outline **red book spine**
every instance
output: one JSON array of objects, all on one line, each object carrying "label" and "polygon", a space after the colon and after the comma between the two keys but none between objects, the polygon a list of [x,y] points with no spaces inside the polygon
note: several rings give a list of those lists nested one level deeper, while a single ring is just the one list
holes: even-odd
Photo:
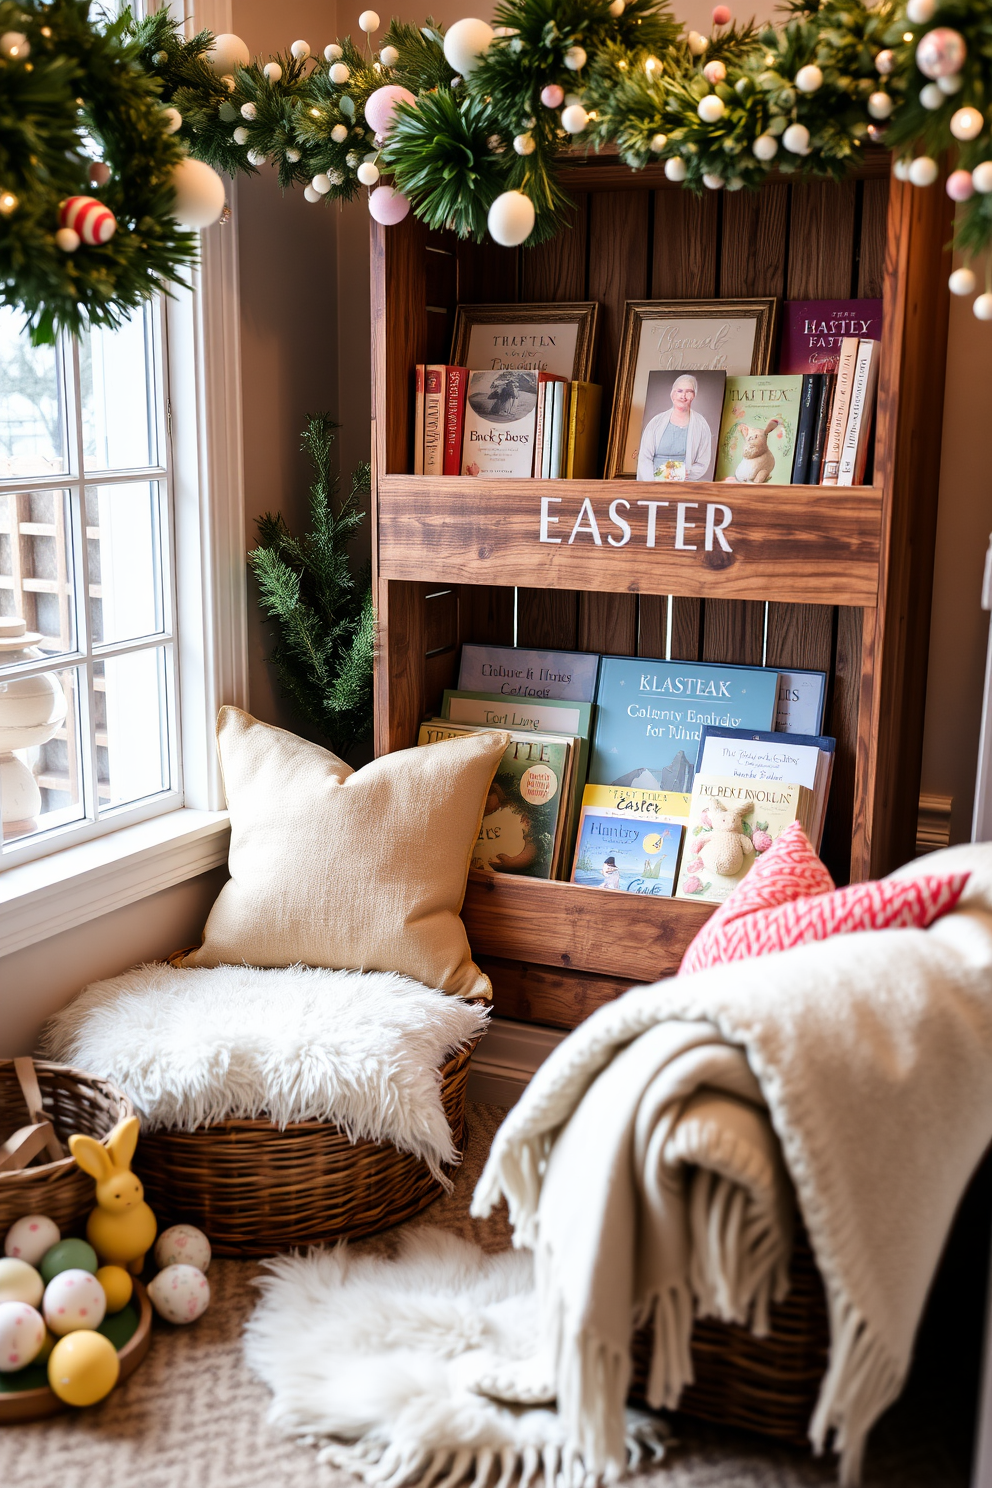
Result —
[{"label": "red book spine", "polygon": [[445,438],[443,472],[444,476],[461,474],[461,463],[465,398],[468,369],[458,366],[447,366],[447,373],[444,416]]}]

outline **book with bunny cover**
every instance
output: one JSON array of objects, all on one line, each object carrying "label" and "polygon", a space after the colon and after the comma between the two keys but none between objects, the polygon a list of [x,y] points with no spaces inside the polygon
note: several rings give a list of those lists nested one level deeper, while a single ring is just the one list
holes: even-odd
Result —
[{"label": "book with bunny cover", "polygon": [[760,484],[791,484],[796,441],[801,412],[803,378],[799,375],[772,375],[768,376],[727,376],[714,480]]},{"label": "book with bunny cover", "polygon": [[808,834],[814,803],[813,792],[800,784],[736,779],[724,776],[698,774],[695,779],[675,897],[720,903],[726,899],[761,854],[768,850],[783,830],[797,819]]}]

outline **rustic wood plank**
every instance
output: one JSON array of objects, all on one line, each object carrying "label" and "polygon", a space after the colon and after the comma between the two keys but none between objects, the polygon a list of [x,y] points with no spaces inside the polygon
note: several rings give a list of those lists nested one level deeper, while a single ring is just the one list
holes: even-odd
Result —
[{"label": "rustic wood plank", "polygon": [[513,645],[514,627],[514,588],[482,585],[464,585],[459,587],[459,633],[461,641],[488,642],[507,645]]},{"label": "rustic wood plank", "polygon": [[487,239],[484,243],[478,244],[457,240],[456,252],[457,272],[457,303],[512,303],[518,301],[519,255],[521,250],[503,248]]},{"label": "rustic wood plank", "polygon": [[496,875],[485,879],[472,875],[469,882],[462,914],[473,953],[615,976],[620,962],[629,981],[652,981],[676,972],[686,947],[716,906],[634,895],[608,897],[580,885]]},{"label": "rustic wood plank", "polygon": [[862,182],[861,232],[858,259],[858,272],[857,295],[863,298],[880,298],[883,292],[889,183],[889,178]]},{"label": "rustic wood plank", "polygon": [[763,602],[739,602],[708,598],[705,606],[704,617],[703,660],[709,662],[728,662],[747,665],[761,665],[764,635],[765,606]]},{"label": "rustic wood plank", "polygon": [[425,247],[428,231],[411,214],[393,231],[373,222],[371,227],[372,275],[372,342],[373,388],[372,413],[376,468],[379,473],[413,470],[413,367],[425,359],[428,340],[425,288]]},{"label": "rustic wood plank", "polygon": [[[561,172],[561,183],[567,191],[639,192],[647,189],[662,190],[673,196],[683,191],[683,187],[671,183],[665,176],[663,162],[650,162],[643,168],[635,172],[626,167],[611,146],[587,156],[584,146],[578,146],[575,153],[565,163]],[[851,166],[850,179],[887,178],[891,170],[891,153],[882,147],[869,147],[863,151],[861,159]],[[793,177],[781,175],[773,171],[770,176],[771,183],[787,183]]]},{"label": "rustic wood plank", "polygon": [[829,606],[769,603],[768,611],[766,664],[771,667],[808,669],[830,671],[832,659],[834,620],[834,610]]},{"label": "rustic wood plank", "polygon": [[671,659],[698,661],[702,655],[704,604],[700,599],[672,596],[672,622]]},{"label": "rustic wood plank", "polygon": [[638,600],[638,618],[637,655],[659,659],[665,659],[666,650],[669,598],[665,596],[641,595]]},{"label": "rustic wood plank", "polygon": [[601,302],[597,380],[603,387],[601,442],[604,451],[611,416],[620,338],[625,302],[629,299],[643,299],[647,293],[648,282],[649,196],[642,194],[596,195],[590,200],[588,297]]},{"label": "rustic wood plank", "polygon": [[459,645],[459,616],[458,593],[456,588],[442,588],[427,586],[424,598],[424,628],[425,654],[429,655]]},{"label": "rustic wood plank", "polygon": [[654,194],[654,239],[650,289],[651,297],[656,299],[707,298],[716,293],[719,201],[716,193],[708,192],[698,195],[688,191],[673,193],[659,191]]},{"label": "rustic wood plank", "polygon": [[638,628],[638,600],[636,595],[628,594],[586,592],[578,595],[578,649],[604,654],[633,655],[637,653]]},{"label": "rustic wood plank", "polygon": [[586,301],[588,222],[588,199],[582,196],[576,204],[576,209],[564,217],[562,230],[546,242],[523,252],[520,263],[520,299],[527,302]]},{"label": "rustic wood plank", "polygon": [[418,582],[400,582],[385,580],[380,577],[377,586],[377,644],[375,662],[375,750],[377,755],[412,746],[416,741],[417,726],[425,711],[425,619],[423,597],[425,586]]},{"label": "rustic wood plank", "polygon": [[534,589],[519,587],[517,593],[517,643],[521,646],[555,649],[577,649],[578,613],[578,594],[564,589],[548,588]]},{"label": "rustic wood plank", "polygon": [[564,1029],[574,1028],[599,1008],[630,989],[630,980],[542,966],[490,957],[478,957],[478,964],[491,981],[493,988],[493,1010],[497,1016]]},{"label": "rustic wood plank", "polygon": [[840,182],[817,181],[798,183],[793,187],[789,247],[789,298],[824,298],[849,296],[852,291],[856,186],[853,181]]},{"label": "rustic wood plank", "polygon": [[741,191],[724,195],[720,271],[720,294],[726,298],[775,295],[784,294],[789,188],[783,184],[768,183],[757,192]]}]

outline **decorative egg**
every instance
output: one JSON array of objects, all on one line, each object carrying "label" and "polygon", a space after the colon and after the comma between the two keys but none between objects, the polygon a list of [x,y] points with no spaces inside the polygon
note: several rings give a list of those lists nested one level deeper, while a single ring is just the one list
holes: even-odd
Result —
[{"label": "decorative egg", "polygon": [[44,1292],[44,1283],[42,1277],[34,1267],[24,1260],[12,1257],[0,1259],[0,1303],[7,1302],[21,1303],[33,1307],[37,1307]]},{"label": "decorative egg", "polygon": [[4,1255],[23,1260],[36,1268],[48,1250],[60,1240],[60,1231],[54,1221],[43,1215],[27,1215],[16,1221],[7,1233],[4,1244]]},{"label": "decorative egg", "polygon": [[523,243],[533,230],[536,215],[533,203],[525,193],[514,189],[501,194],[493,201],[488,214],[488,229],[493,240],[502,246],[512,247]]},{"label": "decorative egg", "polygon": [[985,194],[992,192],[992,161],[983,161],[974,167],[972,174],[973,183],[976,191]]},{"label": "decorative egg", "polygon": [[221,177],[206,163],[187,157],[177,163],[173,170],[172,182],[176,195],[171,215],[182,225],[191,228],[205,228],[216,222],[223,211],[225,203],[225,188]]},{"label": "decorative egg", "polygon": [[250,52],[243,40],[233,33],[222,33],[214,37],[212,45],[205,55],[204,60],[215,76],[221,77],[235,73],[238,68],[247,66],[250,60]]},{"label": "decorative egg", "polygon": [[668,180],[675,182],[680,182],[686,180],[687,168],[685,161],[679,157],[672,157],[665,161],[665,175]]},{"label": "decorative egg", "polygon": [[185,1324],[195,1321],[203,1314],[210,1302],[210,1287],[206,1277],[196,1267],[186,1264],[174,1264],[166,1266],[148,1285],[148,1294],[156,1310],[165,1320],[175,1324]]},{"label": "decorative egg", "polygon": [[493,29],[484,21],[472,17],[457,21],[449,27],[444,37],[443,47],[445,57],[455,72],[463,76],[474,70],[486,53],[493,39]]},{"label": "decorative egg", "polygon": [[61,1272],[45,1287],[43,1303],[44,1317],[52,1331],[61,1337],[76,1330],[92,1330],[98,1328],[106,1313],[107,1298],[96,1276],[88,1271],[76,1269]]},{"label": "decorative egg", "polygon": [[387,184],[374,188],[368,199],[369,211],[373,218],[382,225],[395,225],[406,217],[410,210],[410,202],[402,193]]},{"label": "decorative egg", "polygon": [[806,156],[810,151],[810,134],[808,128],[800,123],[793,123],[785,130],[782,136],[782,142],[785,148],[795,154]]},{"label": "decorative egg", "polygon": [[399,85],[389,83],[371,93],[365,104],[365,118],[374,132],[385,134],[391,125],[395,108],[401,102],[416,105],[416,97],[411,91]]},{"label": "decorative egg", "polygon": [[95,1249],[86,1240],[71,1238],[59,1242],[51,1247],[42,1258],[39,1269],[44,1283],[48,1284],[60,1273],[69,1269],[84,1270],[95,1274],[99,1264]]},{"label": "decorative egg", "polygon": [[95,198],[84,196],[73,196],[62,202],[59,211],[59,226],[77,232],[83,242],[91,246],[100,246],[111,240],[117,229],[116,218],[107,206]]},{"label": "decorative egg", "polygon": [[133,1291],[133,1280],[129,1273],[122,1267],[115,1265],[106,1265],[99,1268],[96,1273],[96,1278],[104,1292],[106,1300],[106,1311],[111,1314],[121,1311],[130,1301]]},{"label": "decorative egg", "polygon": [[45,1323],[39,1312],[32,1306],[14,1301],[0,1302],[0,1373],[10,1373],[21,1369],[35,1360],[41,1351],[46,1339]]},{"label": "decorative egg", "polygon": [[160,1268],[182,1263],[194,1266],[204,1274],[208,1271],[212,1254],[209,1240],[201,1230],[190,1224],[178,1224],[169,1228],[160,1235],[154,1247],[154,1259]]},{"label": "decorative egg", "polygon": [[966,43],[960,33],[948,27],[938,27],[924,34],[916,48],[916,62],[919,69],[925,76],[933,80],[959,73],[967,55]]},{"label": "decorative egg", "polygon": [[68,1404],[81,1407],[96,1403],[110,1393],[119,1378],[120,1367],[117,1353],[109,1339],[97,1332],[74,1332],[55,1343],[48,1361],[48,1378],[50,1387],[57,1396]]}]

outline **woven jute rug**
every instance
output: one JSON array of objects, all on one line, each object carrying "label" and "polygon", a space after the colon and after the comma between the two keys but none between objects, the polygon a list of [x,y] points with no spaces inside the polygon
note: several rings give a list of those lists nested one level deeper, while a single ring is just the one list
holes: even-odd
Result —
[{"label": "woven jute rug", "polygon": [[[314,1449],[281,1438],[265,1422],[269,1393],[245,1369],[240,1332],[257,1298],[251,1279],[260,1273],[256,1263],[217,1260],[211,1266],[212,1307],[196,1325],[180,1330],[157,1321],[151,1352],[136,1374],[98,1407],[29,1425],[0,1427],[0,1484],[5,1488],[94,1488],[94,1484],[133,1483],[145,1488],[354,1488],[355,1479],[317,1461]],[[665,1463],[636,1477],[638,1488],[816,1488],[836,1481],[831,1467],[800,1452],[759,1439],[679,1419]],[[942,1430],[933,1408],[917,1409],[911,1400],[896,1406],[882,1422],[869,1449],[864,1482],[867,1488],[962,1488],[967,1484],[966,1452]],[[469,1106],[469,1144],[453,1193],[439,1200],[415,1222],[445,1227],[496,1253],[510,1244],[504,1210],[482,1224],[468,1219],[468,1202],[503,1112],[494,1106]],[[387,1255],[396,1241],[393,1233],[357,1243],[364,1249]]]}]

